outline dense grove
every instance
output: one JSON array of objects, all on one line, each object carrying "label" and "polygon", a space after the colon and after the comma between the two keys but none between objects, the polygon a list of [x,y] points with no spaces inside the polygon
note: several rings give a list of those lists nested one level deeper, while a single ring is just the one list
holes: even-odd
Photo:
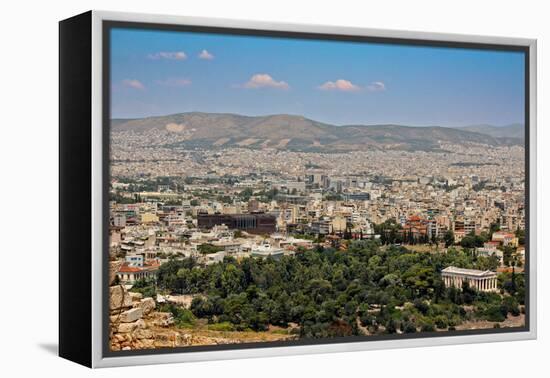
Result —
[{"label": "dense grove", "polygon": [[[440,270],[449,265],[467,268],[483,269],[496,268],[497,261],[493,258],[476,257],[471,251],[450,249],[447,253],[413,253],[402,247],[382,247],[375,241],[354,241],[345,251],[323,248],[299,252],[293,257],[285,257],[280,260],[248,258],[238,261],[229,257],[220,263],[204,266],[191,259],[169,261],[161,266],[156,289],[177,294],[197,294],[189,310],[170,308],[182,325],[191,326],[196,318],[208,319],[209,325],[226,329],[264,331],[271,325],[291,328],[302,336],[312,338],[383,333],[430,331],[441,329],[452,330],[463,321],[481,319],[497,322],[503,321],[508,314],[518,315],[525,296],[523,276],[519,274],[500,274],[499,280],[500,293],[482,293],[465,286],[459,289],[445,288],[440,275]],[[141,282],[134,289],[154,296],[154,286]]]}]

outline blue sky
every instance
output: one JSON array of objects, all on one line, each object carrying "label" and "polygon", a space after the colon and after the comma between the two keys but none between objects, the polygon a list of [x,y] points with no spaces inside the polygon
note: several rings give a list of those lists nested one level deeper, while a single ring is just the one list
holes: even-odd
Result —
[{"label": "blue sky", "polygon": [[456,126],[476,124],[504,125],[524,121],[524,59],[522,53],[364,43],[309,40],[128,29],[111,29],[111,72],[112,102],[111,117],[116,118],[133,118],[193,111],[238,113],[247,115],[294,114],[333,124],[373,124],[388,123],[423,126],[427,125]]}]

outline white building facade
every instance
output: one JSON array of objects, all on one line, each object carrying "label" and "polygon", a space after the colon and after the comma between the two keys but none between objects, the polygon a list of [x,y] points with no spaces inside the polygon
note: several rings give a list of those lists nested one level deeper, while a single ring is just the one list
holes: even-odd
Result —
[{"label": "white building facade", "polygon": [[499,290],[498,287],[497,273],[489,270],[485,271],[470,269],[459,268],[450,266],[442,270],[441,275],[446,287],[452,287],[461,288],[464,281],[468,282],[469,286],[474,288],[479,291],[490,292],[495,292]]}]

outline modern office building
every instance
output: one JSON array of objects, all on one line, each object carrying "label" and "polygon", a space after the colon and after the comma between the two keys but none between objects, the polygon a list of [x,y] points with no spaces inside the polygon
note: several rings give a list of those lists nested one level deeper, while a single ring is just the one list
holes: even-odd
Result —
[{"label": "modern office building", "polygon": [[202,229],[210,229],[215,226],[224,224],[230,229],[236,229],[245,231],[254,234],[270,234],[276,232],[276,218],[273,214],[259,213],[254,213],[250,214],[198,214],[198,227]]}]

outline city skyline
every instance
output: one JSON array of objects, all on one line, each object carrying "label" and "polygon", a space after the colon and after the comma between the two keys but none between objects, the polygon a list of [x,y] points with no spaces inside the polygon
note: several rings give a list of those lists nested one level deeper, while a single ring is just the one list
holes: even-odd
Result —
[{"label": "city skyline", "polygon": [[452,127],[483,124],[501,126],[524,122],[524,53],[514,52],[313,40],[164,31],[153,31],[115,28],[111,32],[111,54],[112,118],[138,118],[195,111],[217,113],[233,113],[251,115],[282,114],[297,114],[311,119],[336,125],[355,124],[398,124],[414,126],[439,126]]}]

